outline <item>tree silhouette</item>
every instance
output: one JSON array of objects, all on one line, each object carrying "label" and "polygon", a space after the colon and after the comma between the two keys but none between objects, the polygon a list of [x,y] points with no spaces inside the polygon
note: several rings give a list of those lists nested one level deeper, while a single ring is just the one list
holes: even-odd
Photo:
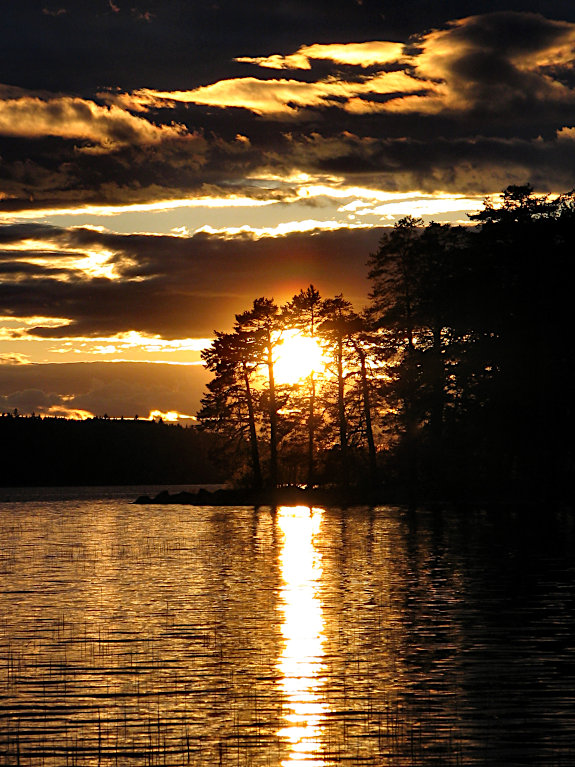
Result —
[{"label": "tree silhouette", "polygon": [[375,327],[382,329],[381,348],[382,354],[389,364],[389,370],[393,372],[393,386],[388,388],[388,392],[399,401],[406,452],[406,481],[409,488],[416,489],[418,478],[418,430],[419,426],[418,399],[420,370],[419,357],[415,343],[416,324],[415,307],[420,286],[418,265],[419,243],[423,225],[422,220],[408,216],[398,221],[392,229],[381,238],[378,251],[370,256],[368,263],[370,268],[368,276],[372,282],[370,314]]},{"label": "tree silhouette", "polygon": [[258,364],[258,350],[252,338],[246,333],[237,331],[233,333],[217,333],[212,345],[202,352],[202,357],[207,368],[216,374],[208,386],[208,394],[204,397],[199,417],[229,435],[243,435],[247,426],[254,488],[259,489],[262,485],[262,480],[256,422],[254,395],[252,388],[252,379]]},{"label": "tree silhouette", "polygon": [[352,322],[355,317],[351,303],[340,294],[334,298],[326,299],[323,303],[321,309],[323,320],[320,326],[320,334],[332,358],[335,368],[335,377],[337,388],[337,418],[339,437],[339,447],[342,484],[348,484],[348,425],[346,407],[346,360],[349,350],[349,339],[352,329]]},{"label": "tree silhouette", "polygon": [[[284,322],[288,326],[298,330],[303,334],[312,339],[316,338],[318,325],[322,316],[322,301],[319,291],[311,284],[306,290],[301,289],[283,309]],[[312,487],[315,482],[316,416],[316,371],[312,369],[305,383],[307,398],[307,486]]]},{"label": "tree silhouette", "polygon": [[370,318],[366,312],[361,315],[355,315],[350,318],[348,329],[350,343],[359,362],[359,374],[361,390],[361,398],[365,433],[368,449],[368,467],[370,487],[374,488],[378,485],[376,451],[372,421],[372,387],[368,370],[369,360],[377,357],[376,347],[377,341],[377,335],[372,328]]},{"label": "tree silhouette", "polygon": [[[529,185],[507,187],[497,204],[488,202],[469,227],[424,222],[408,216],[383,235],[377,251],[369,257],[370,303],[365,312],[357,312],[342,295],[323,299],[312,284],[280,308],[270,299],[256,299],[251,309],[237,316],[233,334],[219,334],[204,358],[215,375],[209,386],[204,416],[214,415],[208,422],[237,434],[249,448],[251,474],[257,486],[259,454],[269,454],[269,485],[283,481],[348,485],[364,483],[401,500],[565,498],[575,478],[575,456],[572,445],[575,415],[572,393],[575,388],[572,335],[573,254],[575,243],[575,192],[553,197],[536,195]],[[321,375],[315,370],[291,384],[276,384],[274,362],[281,354],[282,334],[290,329],[321,342],[326,362]]]},{"label": "tree silhouette", "polygon": [[251,350],[255,364],[264,366],[266,370],[268,387],[265,398],[267,402],[267,413],[269,421],[270,437],[269,441],[270,453],[270,476],[269,480],[272,487],[276,487],[278,483],[279,470],[278,459],[278,408],[274,369],[274,355],[276,348],[281,342],[280,332],[282,328],[281,312],[273,300],[262,297],[254,300],[252,308],[236,316],[235,331],[242,336]]}]

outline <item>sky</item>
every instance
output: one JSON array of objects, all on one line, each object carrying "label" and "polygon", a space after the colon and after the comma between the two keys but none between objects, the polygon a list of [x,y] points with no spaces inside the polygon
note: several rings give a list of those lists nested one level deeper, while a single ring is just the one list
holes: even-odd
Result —
[{"label": "sky", "polygon": [[406,214],[437,221],[463,222],[509,184],[531,183],[538,193],[558,194],[575,188],[575,4],[565,0],[403,0],[250,0],[20,0],[3,4],[0,31],[0,410],[85,417],[95,415],[181,418],[186,424],[197,411],[207,376],[199,356],[216,330],[224,330],[260,295],[283,302],[313,282],[325,297],[342,293],[359,308],[369,294],[366,263],[386,228]]}]

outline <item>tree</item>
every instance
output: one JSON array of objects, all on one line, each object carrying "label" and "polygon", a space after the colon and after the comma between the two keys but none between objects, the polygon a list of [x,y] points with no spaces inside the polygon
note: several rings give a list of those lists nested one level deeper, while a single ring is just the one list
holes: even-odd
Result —
[{"label": "tree", "polygon": [[417,483],[418,471],[418,457],[417,442],[419,423],[418,413],[419,357],[415,344],[416,325],[415,306],[419,287],[418,278],[418,242],[421,235],[423,221],[408,216],[397,222],[393,229],[382,236],[377,253],[370,254],[368,275],[372,282],[370,314],[375,326],[383,330],[380,341],[382,355],[387,359],[389,370],[394,370],[394,384],[390,391],[400,401],[406,448],[406,478],[409,489],[414,489]]},{"label": "tree", "polygon": [[274,370],[274,354],[277,347],[281,342],[280,333],[282,326],[282,322],[280,310],[273,300],[262,297],[254,300],[252,308],[236,316],[235,331],[242,336],[253,351],[255,366],[263,365],[266,369],[268,386],[267,397],[267,412],[269,423],[269,431],[270,465],[269,480],[272,487],[276,487],[278,483],[278,444],[279,440],[278,427],[278,408]]},{"label": "tree", "polygon": [[444,485],[443,468],[444,429],[446,408],[457,389],[455,377],[458,362],[464,346],[470,339],[467,299],[470,283],[468,276],[470,264],[470,234],[462,228],[433,222],[424,227],[422,221],[406,217],[381,239],[379,250],[369,258],[372,283],[370,316],[381,330],[380,341],[381,353],[386,357],[391,378],[387,391],[389,405],[393,410],[394,400],[398,401],[405,454],[405,479],[411,489],[424,481],[427,493],[440,492]]},{"label": "tree", "polygon": [[[306,290],[300,290],[284,308],[283,313],[285,324],[298,330],[309,338],[315,339],[317,334],[317,327],[322,315],[322,301],[319,291],[311,284]],[[305,385],[307,397],[307,484],[310,488],[315,482],[316,418],[316,371],[311,370]]]},{"label": "tree", "polygon": [[359,361],[359,370],[361,389],[361,396],[366,438],[368,449],[368,463],[370,484],[373,490],[377,483],[377,469],[376,450],[372,422],[372,408],[371,403],[372,397],[370,380],[368,374],[368,359],[373,358],[377,335],[372,328],[368,317],[366,313],[350,318],[348,330],[351,345]]},{"label": "tree", "polygon": [[548,498],[556,492],[567,475],[573,424],[572,390],[574,385],[571,342],[573,276],[574,212],[572,193],[553,198],[536,195],[530,185],[508,187],[502,193],[499,206],[489,205],[471,218],[481,223],[476,239],[475,271],[490,301],[481,303],[476,296],[477,316],[484,335],[490,342],[485,345],[485,361],[493,370],[489,388],[482,395],[484,419],[492,428],[483,428],[484,439],[493,463],[492,476],[499,472],[501,486],[508,486],[513,494],[530,487],[530,497]]},{"label": "tree", "polygon": [[346,409],[346,398],[345,394],[346,374],[345,365],[348,348],[348,340],[350,329],[350,321],[354,316],[350,302],[344,299],[342,293],[334,298],[326,299],[321,306],[321,314],[323,318],[319,331],[326,347],[329,351],[334,362],[337,391],[337,418],[339,437],[339,449],[341,465],[341,477],[343,485],[348,483],[348,427]]},{"label": "tree", "polygon": [[199,417],[214,428],[232,435],[239,435],[243,437],[247,426],[251,460],[253,487],[259,489],[262,485],[262,477],[256,423],[254,396],[252,389],[252,379],[258,364],[257,350],[253,341],[247,334],[237,331],[233,333],[216,333],[216,337],[209,348],[202,352],[202,357],[207,368],[216,374],[208,386],[208,394],[204,397]]}]

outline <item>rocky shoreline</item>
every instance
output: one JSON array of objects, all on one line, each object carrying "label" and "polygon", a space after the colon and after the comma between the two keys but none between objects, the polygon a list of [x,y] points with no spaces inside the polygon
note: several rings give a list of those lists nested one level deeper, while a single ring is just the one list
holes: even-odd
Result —
[{"label": "rocky shoreline", "polygon": [[[139,505],[177,505],[200,506],[239,506],[260,507],[299,506],[344,509],[352,507],[373,507],[383,505],[399,505],[411,510],[418,508],[433,511],[449,509],[462,512],[483,511],[502,513],[517,513],[538,516],[542,507],[540,502],[527,499],[511,499],[441,500],[420,499],[418,503],[399,497],[383,497],[383,492],[363,487],[337,488],[303,488],[295,486],[287,486],[274,489],[263,489],[258,491],[246,488],[231,489],[227,488],[210,491],[203,488],[196,492],[182,492],[170,494],[166,489],[153,497],[141,495],[133,503]],[[566,511],[573,512],[573,506],[549,501],[544,504],[545,510]]]},{"label": "rocky shoreline", "polygon": [[194,493],[185,491],[173,494],[163,491],[153,497],[145,495],[140,496],[133,502],[138,505],[161,504],[174,504],[200,506],[268,506],[272,507],[301,505],[306,506],[323,506],[344,508],[350,506],[373,505],[378,502],[375,494],[357,489],[344,490],[340,489],[314,488],[308,489],[292,486],[256,491],[249,489],[219,489],[211,492],[203,488]]}]

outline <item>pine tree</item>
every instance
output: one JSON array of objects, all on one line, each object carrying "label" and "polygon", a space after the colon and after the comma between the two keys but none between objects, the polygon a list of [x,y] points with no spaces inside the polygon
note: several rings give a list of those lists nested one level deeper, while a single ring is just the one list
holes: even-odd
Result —
[{"label": "pine tree", "polygon": [[[322,300],[319,291],[311,284],[306,290],[301,289],[283,309],[284,321],[288,326],[298,330],[304,335],[312,339],[316,338],[318,325],[321,319]],[[310,488],[315,482],[315,463],[317,419],[316,414],[316,400],[317,372],[312,369],[303,387],[307,396],[307,415],[306,419],[307,435],[307,484]]]}]

